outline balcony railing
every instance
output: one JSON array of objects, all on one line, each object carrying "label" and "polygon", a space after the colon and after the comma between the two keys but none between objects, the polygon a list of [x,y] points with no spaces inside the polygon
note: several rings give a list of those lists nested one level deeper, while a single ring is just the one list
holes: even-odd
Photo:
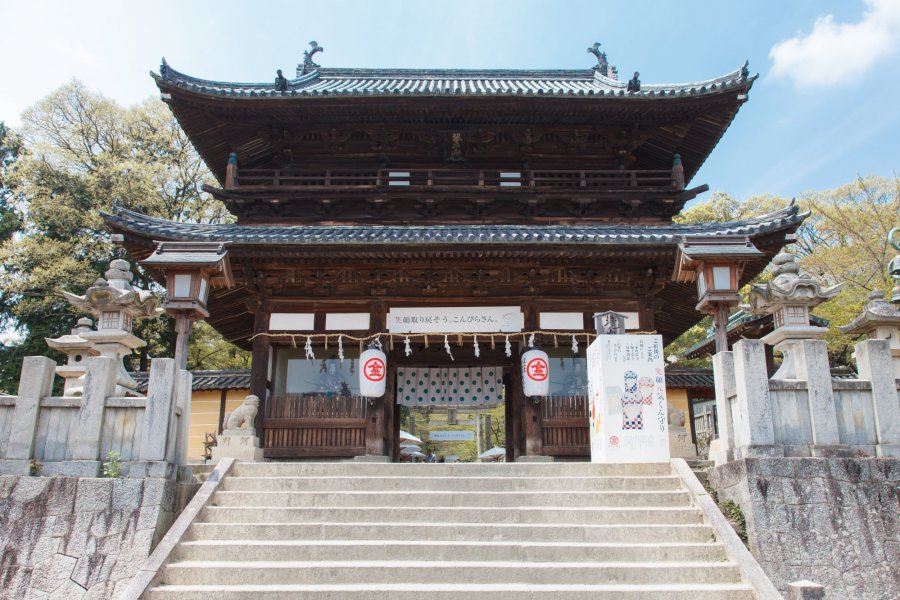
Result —
[{"label": "balcony railing", "polygon": [[632,188],[648,190],[677,190],[670,170],[520,170],[450,169],[405,169],[401,168],[369,170],[351,169],[300,170],[296,169],[240,169],[230,166],[227,189],[254,190],[270,190],[274,188],[285,191],[348,190],[395,192],[432,190],[439,191],[514,191],[518,190],[563,191],[583,190],[588,191],[617,190]]}]

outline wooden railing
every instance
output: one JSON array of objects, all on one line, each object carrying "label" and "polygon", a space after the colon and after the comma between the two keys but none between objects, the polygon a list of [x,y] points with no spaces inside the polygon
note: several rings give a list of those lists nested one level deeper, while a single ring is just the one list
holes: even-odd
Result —
[{"label": "wooden railing", "polygon": [[344,396],[320,394],[273,396],[267,404],[263,426],[263,443],[265,456],[288,458],[315,457],[340,457],[364,455],[366,444],[366,399],[359,396]]},{"label": "wooden railing", "polygon": [[693,429],[698,440],[705,435],[708,440],[718,438],[716,407],[715,405],[710,405],[705,407],[699,412],[694,415]]},{"label": "wooden railing", "polygon": [[542,439],[543,454],[549,456],[585,456],[590,454],[589,410],[587,397],[582,395],[575,396],[550,396],[541,400],[542,427],[543,434]]},{"label": "wooden railing", "polygon": [[514,191],[518,189],[541,190],[593,190],[633,188],[674,190],[672,174],[669,170],[520,170],[446,169],[379,169],[375,170],[341,169],[308,170],[296,169],[235,169],[233,171],[233,182],[228,189],[257,189],[312,190],[316,189],[401,191],[406,190],[453,190]]}]

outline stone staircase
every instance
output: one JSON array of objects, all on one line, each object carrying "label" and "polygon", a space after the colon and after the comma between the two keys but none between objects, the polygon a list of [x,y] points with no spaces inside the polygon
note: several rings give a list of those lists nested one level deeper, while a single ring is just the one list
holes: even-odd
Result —
[{"label": "stone staircase", "polygon": [[157,600],[224,598],[390,600],[406,598],[459,600],[469,593],[496,600],[659,599],[752,600],[755,596],[708,527],[669,464],[622,465],[578,463],[495,464],[237,463],[179,542],[144,597]]}]

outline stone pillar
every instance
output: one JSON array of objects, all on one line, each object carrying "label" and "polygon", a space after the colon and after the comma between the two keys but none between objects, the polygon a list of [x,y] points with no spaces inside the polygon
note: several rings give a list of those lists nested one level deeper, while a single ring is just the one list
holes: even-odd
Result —
[{"label": "stone pillar", "polygon": [[811,452],[813,456],[824,456],[833,455],[841,448],[836,409],[826,343],[820,340],[796,340],[794,344],[792,354],[794,358],[797,378],[806,381],[808,401],[813,441]]},{"label": "stone pillar", "polygon": [[87,477],[96,477],[100,475],[101,460],[100,451],[105,410],[106,399],[114,394],[116,387],[119,362],[114,358],[102,356],[88,359],[85,371],[85,384],[74,432],[74,438],[71,447],[71,463],[66,465],[66,474]]},{"label": "stone pillar", "polygon": [[727,396],[727,392],[735,387],[734,357],[732,351],[717,352],[713,357],[714,383],[715,389],[718,438],[710,443],[709,459],[717,466],[734,459],[734,425],[731,410],[731,404]]},{"label": "stone pillar", "polygon": [[171,475],[170,466],[166,460],[169,441],[169,436],[174,418],[175,400],[176,366],[174,359],[156,358],[151,364],[146,405],[142,427],[140,462],[131,465],[128,475],[132,477],[167,477]]},{"label": "stone pillar", "polygon": [[779,455],[775,443],[774,424],[770,399],[763,341],[745,339],[737,342],[733,347],[736,399],[735,410],[732,414],[734,426],[734,458]]},{"label": "stone pillar", "polygon": [[855,346],[857,365],[860,378],[871,382],[873,407],[877,442],[876,453],[878,457],[900,457],[900,405],[893,371],[890,342],[886,340],[865,340]]},{"label": "stone pillar", "polygon": [[5,456],[0,457],[0,473],[14,475],[28,475],[30,471],[30,461],[34,456],[35,442],[40,412],[40,401],[51,394],[56,365],[54,361],[46,357],[32,356],[24,359],[21,371],[17,399],[12,414],[12,422]]},{"label": "stone pillar", "polygon": [[185,466],[187,463],[187,454],[189,442],[189,423],[191,411],[192,383],[192,373],[188,371],[179,369],[177,373],[177,379],[175,389],[176,405],[181,414],[179,424],[178,431],[176,435],[175,454],[173,462],[179,466]]},{"label": "stone pillar", "polygon": [[788,600],[824,600],[826,596],[824,586],[808,581],[798,581],[788,585]]}]

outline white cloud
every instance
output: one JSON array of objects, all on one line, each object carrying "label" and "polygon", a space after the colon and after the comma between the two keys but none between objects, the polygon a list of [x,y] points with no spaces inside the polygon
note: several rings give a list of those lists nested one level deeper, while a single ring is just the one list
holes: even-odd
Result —
[{"label": "white cloud", "polygon": [[796,36],[778,43],[771,48],[769,56],[774,62],[771,72],[773,76],[791,79],[797,87],[824,87],[854,82],[879,61],[894,52],[900,42],[900,0],[866,0],[867,8],[860,21],[855,23],[836,23],[832,14],[816,19],[811,33],[800,33]]}]

